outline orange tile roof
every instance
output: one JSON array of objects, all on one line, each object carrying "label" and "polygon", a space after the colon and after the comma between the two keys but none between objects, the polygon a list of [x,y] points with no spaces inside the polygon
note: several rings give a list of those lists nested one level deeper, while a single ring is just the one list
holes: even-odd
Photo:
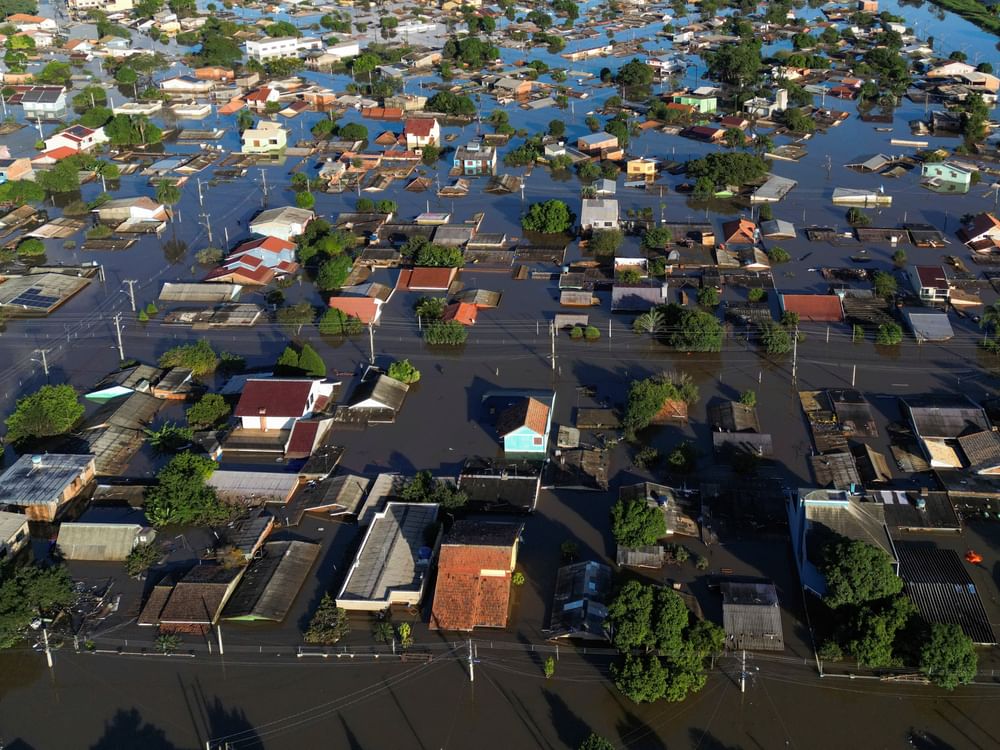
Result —
[{"label": "orange tile roof", "polygon": [[329,298],[329,308],[338,309],[350,317],[356,317],[363,323],[367,325],[374,323],[378,317],[380,306],[376,299],[368,297],[339,296]]},{"label": "orange tile roof", "polygon": [[526,427],[536,434],[543,435],[547,433],[549,406],[534,398],[525,398],[507,409],[499,415],[497,422],[498,433],[502,437],[522,427]]},{"label": "orange tile roof", "polygon": [[477,317],[478,309],[475,304],[463,302],[459,302],[447,306],[444,311],[442,318],[445,321],[449,321],[454,320],[464,325],[471,326],[475,324]]},{"label": "orange tile roof", "polygon": [[398,286],[403,289],[426,290],[447,290],[457,274],[457,269],[446,267],[418,267],[405,270],[400,274]]},{"label": "orange tile roof", "polygon": [[804,294],[785,294],[781,296],[782,310],[798,314],[803,321],[824,322],[841,322],[844,318],[843,308],[840,298],[836,295]]},{"label": "orange tile roof", "polygon": [[[431,629],[466,631],[479,627],[506,627],[508,619],[511,579],[510,570],[512,549],[508,546],[455,545],[445,544],[441,549],[438,566],[438,573],[430,624]],[[505,571],[505,575],[480,575],[483,570]]]}]

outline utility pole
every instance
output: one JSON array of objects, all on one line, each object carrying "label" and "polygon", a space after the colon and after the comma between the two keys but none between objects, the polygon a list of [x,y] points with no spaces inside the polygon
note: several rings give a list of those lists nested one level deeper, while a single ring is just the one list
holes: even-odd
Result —
[{"label": "utility pole", "polygon": [[136,280],[127,279],[122,282],[129,286],[129,293],[131,305],[132,312],[136,312],[136,304],[134,290],[134,285],[139,282]]},{"label": "utility pole", "polygon": [[41,357],[40,363],[41,362],[46,379],[48,379],[49,373],[49,369],[47,363],[47,351],[44,349],[35,349],[34,352],[39,353]]},{"label": "utility pole", "polygon": [[125,357],[122,339],[121,324],[121,313],[115,313],[114,320],[116,331],[118,347],[121,361],[125,362]]},{"label": "utility pole", "polygon": [[260,169],[263,183],[263,190],[265,202],[266,202],[268,195],[268,191],[266,177],[266,172],[264,169]]},{"label": "utility pole", "polygon": [[473,639],[469,638],[468,645],[468,663],[469,669],[470,683],[474,681],[474,666],[473,649],[472,640]]},{"label": "utility pole", "polygon": [[797,380],[797,354],[798,332],[798,327],[797,324],[794,331],[793,348],[793,360],[791,376],[792,383],[795,384]]},{"label": "utility pole", "polygon": [[227,252],[229,250],[229,246],[228,227],[224,226],[225,248]]},{"label": "utility pole", "polygon": [[370,363],[374,365],[375,361],[374,342],[374,329],[373,324],[369,324],[370,354]]},{"label": "utility pole", "polygon": [[224,651],[223,642],[222,638],[221,625],[217,624],[216,629],[220,656],[224,656]]},{"label": "utility pole", "polygon": [[203,195],[202,188],[202,183],[200,178],[196,179],[198,191],[199,201],[200,206],[203,207],[204,205]]},{"label": "utility pole", "polygon": [[44,646],[47,664],[50,670],[53,669],[54,664],[50,647],[47,629],[47,625],[43,622],[42,630]]},{"label": "utility pole", "polygon": [[744,649],[741,653],[740,687],[741,693],[745,693],[746,689],[746,679],[747,675],[746,666],[746,652]]},{"label": "utility pole", "polygon": [[550,323],[551,354],[551,368],[554,372],[556,368],[556,349],[555,328],[554,323]]}]

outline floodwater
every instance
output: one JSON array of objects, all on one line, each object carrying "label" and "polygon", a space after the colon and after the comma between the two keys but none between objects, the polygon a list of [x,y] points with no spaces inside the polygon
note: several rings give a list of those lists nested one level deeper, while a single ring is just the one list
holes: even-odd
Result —
[{"label": "floodwater", "polygon": [[[713,552],[712,566],[774,578],[787,611],[785,660],[754,658],[746,694],[736,688],[737,663],[724,659],[702,693],[682,704],[630,705],[609,684],[607,657],[562,655],[553,680],[542,678],[539,657],[522,644],[543,641],[561,541],[576,539],[583,558],[610,559],[607,513],[619,484],[650,476],[632,465],[626,448],[614,450],[612,493],[545,492],[527,526],[520,562],[527,576],[508,632],[494,636],[515,648],[479,648],[474,683],[469,683],[464,650],[426,664],[295,659],[295,630],[323,590],[337,586],[357,537],[354,528],[310,520],[294,533],[323,542],[328,550],[284,626],[230,628],[235,655],[159,658],[58,653],[53,674],[31,650],[0,655],[0,738],[12,747],[193,748],[228,738],[234,747],[575,748],[592,727],[622,746],[647,748],[902,748],[997,748],[996,687],[974,687],[950,695],[924,688],[816,677],[800,616],[796,582],[784,540],[727,540]],[[503,291],[501,308],[483,313],[461,351],[441,353],[423,345],[405,294],[393,298],[374,337],[378,362],[407,357],[424,372],[395,425],[344,434],[344,469],[370,474],[379,470],[455,472],[468,455],[496,455],[497,438],[479,422],[479,400],[490,387],[551,388],[557,392],[555,422],[571,424],[584,384],[609,404],[623,403],[628,381],[664,370],[684,370],[702,391],[689,426],[660,428],[651,439],[660,450],[694,439],[703,453],[695,482],[712,473],[705,413],[706,404],[751,388],[757,390],[763,431],[773,434],[777,461],[765,474],[790,487],[809,482],[810,443],[794,390],[855,385],[872,400],[880,428],[899,418],[894,399],[903,394],[962,391],[975,398],[995,394],[997,361],[978,352],[979,327],[952,316],[957,337],[941,345],[905,342],[892,353],[852,341],[847,326],[805,326],[792,383],[792,359],[765,360],[733,329],[721,353],[679,355],[630,331],[630,319],[610,316],[607,295],[589,314],[604,336],[591,344],[558,337],[554,369],[547,323],[559,308],[556,285],[470,268],[461,273],[465,286]],[[199,280],[195,252],[246,238],[248,221],[263,207],[292,203],[288,180],[296,158],[264,171],[253,169],[244,182],[210,185],[208,171],[188,180],[175,220],[159,238],[145,237],[125,253],[88,253],[48,242],[49,262],[103,264],[106,275],[47,319],[11,321],[0,338],[0,411],[45,380],[34,349],[47,349],[51,380],[86,389],[118,364],[113,315],[122,313],[125,356],[150,361],[174,344],[205,335],[218,348],[245,355],[253,368],[269,366],[294,333],[275,325],[207,333],[135,320],[122,282],[134,278],[139,305],[155,300],[163,282]],[[994,207],[984,184],[962,197],[929,194],[912,171],[896,181],[854,173],[842,165],[873,153],[900,153],[888,139],[909,136],[907,121],[925,116],[923,106],[904,101],[888,134],[856,119],[853,102],[827,101],[827,106],[853,113],[841,126],[804,142],[809,154],[799,163],[775,162],[773,171],[800,183],[773,213],[797,224],[846,226],[843,209],[829,203],[833,187],[884,188],[895,200],[873,220],[880,227],[922,221],[946,230],[952,245],[945,251],[906,247],[910,263],[937,263],[943,254],[969,255],[952,235],[960,215]],[[452,201],[396,189],[368,197],[396,199],[405,218],[427,209],[450,211],[458,222],[485,210],[484,231],[520,236],[519,216],[532,201],[558,196],[578,210],[579,183],[535,168],[523,195],[486,196],[477,180],[469,197]],[[848,265],[860,248],[810,243],[802,238],[780,242],[794,258],[773,273],[776,291],[824,291],[828,284],[811,268]],[[920,34],[934,33],[938,50],[960,49],[982,61],[995,57],[995,39],[954,16],[939,21],[935,8],[883,6],[910,19]],[[583,119],[615,90],[590,83],[588,98],[574,100],[572,111],[509,109],[512,125],[534,130],[561,119],[571,141],[588,131]],[[706,212],[672,190],[684,178],[667,176],[665,195],[620,189],[621,210],[648,207],[669,221],[706,220]],[[309,329],[300,336],[318,348],[332,371],[353,371],[369,358],[368,339],[323,339]],[[634,140],[630,153],[681,160],[714,147],[649,131]],[[325,217],[354,207],[356,194],[317,195],[316,211]],[[532,50],[551,65],[593,72],[626,59],[571,62]],[[152,194],[145,177],[122,177],[119,196]],[[869,268],[890,269],[892,248],[871,245]],[[305,137],[320,114],[305,114],[286,123],[295,137]],[[8,138],[13,152],[29,150],[38,134],[28,128]],[[288,301],[322,301],[309,284],[287,289]],[[248,654],[257,643],[290,647],[284,656]],[[307,72],[316,81],[342,88],[346,79]],[[991,563],[1000,548],[986,532],[983,551]],[[400,124],[365,122],[372,136]],[[716,225],[742,211],[738,207],[709,217]],[[168,142],[167,153],[188,153],[198,147]],[[471,124],[458,131],[457,145],[478,132]],[[691,570],[664,574],[697,585]],[[1000,623],[994,584],[987,606]],[[505,61],[524,59],[529,53],[505,49]],[[427,79],[408,79],[406,90],[414,94]],[[81,197],[92,200],[101,186],[86,185]],[[238,150],[236,135],[228,133],[221,146]],[[740,299],[746,291],[727,288],[724,300]],[[669,50],[669,42],[655,39],[646,48]],[[439,639],[421,627],[417,643]],[[216,117],[180,126],[210,127]],[[350,642],[366,642],[363,623]],[[132,473],[145,474],[151,466],[138,461]],[[204,206],[199,203],[196,177],[203,181]],[[440,163],[441,182],[447,183],[448,162]],[[596,44],[598,39],[572,43],[568,49]],[[957,141],[930,137],[931,147]],[[484,96],[484,115],[495,106]]]}]

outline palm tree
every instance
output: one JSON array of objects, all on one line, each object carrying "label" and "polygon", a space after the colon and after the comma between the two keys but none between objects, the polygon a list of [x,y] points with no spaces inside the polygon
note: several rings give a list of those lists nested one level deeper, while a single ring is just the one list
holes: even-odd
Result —
[{"label": "palm tree", "polygon": [[633,330],[637,333],[647,333],[654,335],[661,331],[664,327],[665,322],[664,315],[661,311],[654,309],[637,317],[633,325]]},{"label": "palm tree", "polygon": [[[980,326],[984,329],[992,328],[995,333],[1000,333],[1000,299],[984,310],[980,322]],[[984,342],[986,339],[986,335],[984,332]]]}]

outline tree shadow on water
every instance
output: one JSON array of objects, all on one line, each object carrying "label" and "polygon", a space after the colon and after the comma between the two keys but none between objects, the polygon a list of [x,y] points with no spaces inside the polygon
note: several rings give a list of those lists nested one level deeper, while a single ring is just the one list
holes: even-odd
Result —
[{"label": "tree shadow on water", "polygon": [[591,731],[587,723],[570,708],[562,697],[549,690],[543,690],[543,695],[549,707],[552,724],[555,728],[561,741],[571,747],[577,747],[590,736]]},{"label": "tree shadow on water", "polygon": [[217,695],[211,700],[203,701],[202,709],[206,718],[210,737],[228,740],[243,750],[264,747],[263,742],[243,710],[237,707],[227,708]]},{"label": "tree shadow on water", "polygon": [[692,728],[689,732],[691,747],[701,750],[743,750],[743,746],[739,745],[730,745],[721,741],[706,729]]},{"label": "tree shadow on water", "polygon": [[176,746],[167,740],[165,733],[159,727],[145,722],[137,709],[133,708],[127,710],[119,709],[105,725],[104,733],[95,744],[90,746],[90,750],[119,750],[123,748],[142,748],[146,750],[176,750]]}]

